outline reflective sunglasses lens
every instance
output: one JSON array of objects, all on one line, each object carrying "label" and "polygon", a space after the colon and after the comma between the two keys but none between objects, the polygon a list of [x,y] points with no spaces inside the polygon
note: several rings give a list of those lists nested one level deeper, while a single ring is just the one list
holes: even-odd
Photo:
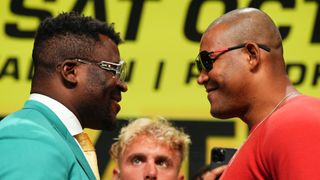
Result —
[{"label": "reflective sunglasses lens", "polygon": [[199,72],[200,73],[201,72],[203,68],[201,62],[200,56],[196,56],[198,57],[195,59],[195,64],[197,68],[197,69]]},{"label": "reflective sunglasses lens", "polygon": [[210,71],[212,68],[212,64],[214,60],[210,58],[210,54],[212,53],[206,51],[202,51],[201,53],[200,51],[200,60],[202,65],[206,71]]},{"label": "reflective sunglasses lens", "polygon": [[126,78],[127,71],[127,67],[125,62],[124,61],[122,65],[121,63],[120,72],[119,71],[120,75],[119,73],[119,79],[124,82]]}]

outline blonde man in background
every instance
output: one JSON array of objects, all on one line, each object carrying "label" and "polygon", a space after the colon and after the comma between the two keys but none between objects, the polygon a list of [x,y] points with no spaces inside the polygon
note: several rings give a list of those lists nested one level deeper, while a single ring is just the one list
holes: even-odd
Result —
[{"label": "blonde man in background", "polygon": [[110,152],[111,156],[116,160],[118,167],[113,170],[113,180],[123,180],[128,179],[132,180],[137,179],[154,179],[177,180],[183,180],[184,176],[180,174],[181,165],[188,152],[188,147],[191,142],[190,137],[181,130],[174,127],[167,120],[161,119],[140,118],[129,123],[128,126],[122,128],[116,142],[112,146]]}]

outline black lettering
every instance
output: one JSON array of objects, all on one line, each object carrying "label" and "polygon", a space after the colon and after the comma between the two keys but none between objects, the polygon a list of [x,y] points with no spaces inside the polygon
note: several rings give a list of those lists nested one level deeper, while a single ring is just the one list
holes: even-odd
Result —
[{"label": "black lettering", "polygon": [[140,23],[142,11],[144,3],[144,0],[134,0],[136,1],[132,1],[132,5],[131,8],[130,13],[127,30],[125,37],[125,40],[135,40],[137,36],[138,28]]},{"label": "black lettering", "polygon": [[86,5],[88,1],[89,0],[77,0],[73,8],[72,7],[72,11],[77,12],[81,14],[83,12]]},{"label": "black lettering", "polygon": [[294,63],[292,64],[287,64],[286,67],[286,71],[289,77],[290,77],[290,73],[295,67],[298,70],[300,70],[300,75],[298,79],[294,80],[291,79],[291,80],[293,84],[294,85],[298,85],[302,83],[304,81],[306,72],[306,66],[304,64],[296,63],[296,64]]},{"label": "black lettering", "polygon": [[[138,28],[140,24],[141,17],[144,5],[146,0],[131,0],[132,2],[132,4],[130,12],[129,18],[126,35],[125,36],[125,40],[136,40],[137,36]],[[157,0],[152,0],[155,1],[159,1]]]},{"label": "black lettering", "polygon": [[[200,9],[204,2],[208,1],[206,0],[192,0],[189,6],[185,22],[184,29],[184,33],[187,39],[191,40],[192,41],[199,42],[201,38],[203,32],[199,32],[196,27],[197,27],[197,24],[200,12]],[[237,5],[237,0],[212,0],[209,2],[216,1],[221,1],[224,3],[225,7],[225,13],[237,8],[238,4]]]},{"label": "black lettering", "polygon": [[187,70],[187,75],[185,83],[188,84],[192,81],[191,80],[195,78],[195,79],[197,78],[199,74],[198,73],[194,73],[194,71],[196,68],[195,69],[195,64],[194,62],[190,62],[189,65],[188,72]]},{"label": "black lettering", "polygon": [[[53,15],[50,12],[43,10],[27,8],[23,5],[24,0],[11,0],[10,7],[11,11],[16,14],[19,15],[31,16],[36,17],[41,21],[48,17]],[[25,30],[19,29],[19,28],[17,23],[6,23],[5,26],[5,31],[8,36],[23,38],[33,38],[35,34],[37,27],[35,29],[31,30]]]},{"label": "black lettering", "polygon": [[[295,0],[275,0],[273,1],[278,1],[282,6],[284,8],[295,8]],[[281,34],[283,40],[285,40],[288,36],[290,32],[291,28],[290,26],[279,26],[279,30]],[[252,7],[260,9],[263,3],[267,2],[271,2],[268,0],[252,0],[249,6]]]},{"label": "black lettering", "polygon": [[157,75],[155,84],[154,89],[156,90],[160,88],[160,84],[162,72],[164,67],[164,61],[161,61],[159,65],[159,67]]},{"label": "black lettering", "polygon": [[[94,0],[94,8],[95,18],[107,23],[107,16],[105,6],[105,1],[103,0]],[[78,12],[78,13],[82,14],[88,2],[88,0],[77,0],[73,8],[72,7],[72,11]]]},{"label": "black lettering", "polygon": [[105,0],[94,0],[95,13],[95,17],[101,21],[104,22],[108,23],[107,22],[107,18],[106,9],[105,9],[106,7]]},{"label": "black lettering", "polygon": [[[17,80],[19,79],[19,73],[18,62],[17,58],[9,58],[5,63],[2,69],[1,70],[0,74],[0,78],[3,78],[5,76],[10,76]],[[10,72],[10,68],[12,69]]]},{"label": "black lettering", "polygon": [[306,2],[313,2],[317,3],[317,14],[315,20],[314,29],[313,27],[313,32],[311,40],[312,43],[319,43],[320,41],[320,1],[318,0],[306,0]]},{"label": "black lettering", "polygon": [[320,64],[317,64],[315,68],[315,71],[312,83],[313,86],[316,86],[318,83],[318,81],[320,77]]},{"label": "black lettering", "polygon": [[125,79],[126,80],[124,81],[129,83],[131,81],[132,75],[134,68],[135,62],[133,59],[128,65],[127,75]]},{"label": "black lettering", "polygon": [[33,76],[34,71],[34,67],[32,59],[30,61],[28,73],[27,78],[27,80],[31,80]]}]

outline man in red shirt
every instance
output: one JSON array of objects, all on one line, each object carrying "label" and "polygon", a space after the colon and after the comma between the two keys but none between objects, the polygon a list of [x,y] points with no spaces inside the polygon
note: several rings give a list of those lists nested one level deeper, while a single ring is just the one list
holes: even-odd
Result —
[{"label": "man in red shirt", "polygon": [[198,83],[204,86],[208,94],[208,99],[211,105],[211,115],[221,119],[239,117],[248,125],[250,132],[248,137],[228,165],[213,170],[203,175],[203,179],[214,179],[222,174],[221,179],[299,179],[320,179],[319,167],[320,163],[320,100],[300,94],[291,83],[286,73],[281,35],[277,27],[269,16],[260,10],[252,8],[245,8],[232,11],[222,16],[213,22],[202,36],[199,55],[196,60],[199,71]]}]

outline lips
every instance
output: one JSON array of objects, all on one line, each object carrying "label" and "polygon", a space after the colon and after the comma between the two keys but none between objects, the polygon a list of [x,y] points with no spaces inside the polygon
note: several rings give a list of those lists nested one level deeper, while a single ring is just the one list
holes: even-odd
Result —
[{"label": "lips", "polygon": [[206,92],[209,93],[216,90],[218,88],[206,88]]},{"label": "lips", "polygon": [[115,95],[110,98],[116,102],[120,102],[121,100],[121,96]]},{"label": "lips", "polygon": [[220,87],[218,82],[216,80],[210,79],[204,84],[207,94],[208,93],[212,91],[215,91],[216,90]]},{"label": "lips", "polygon": [[212,97],[215,92],[219,89],[219,87],[218,83],[212,81],[210,84],[205,84],[205,88],[207,93],[207,97],[210,102],[212,102],[213,98],[212,100],[213,97]]},{"label": "lips", "polygon": [[121,109],[121,105],[120,107],[119,103],[121,100],[121,96],[113,96],[111,97],[112,105],[112,109],[114,113],[115,114],[117,114]]},{"label": "lips", "polygon": [[118,102],[112,101],[112,110],[115,115],[119,113],[118,112],[121,110],[121,106],[117,103]]},{"label": "lips", "polygon": [[218,89],[220,87],[216,84],[212,85],[214,86],[206,86],[205,89],[206,87],[206,92],[209,93]]}]

